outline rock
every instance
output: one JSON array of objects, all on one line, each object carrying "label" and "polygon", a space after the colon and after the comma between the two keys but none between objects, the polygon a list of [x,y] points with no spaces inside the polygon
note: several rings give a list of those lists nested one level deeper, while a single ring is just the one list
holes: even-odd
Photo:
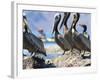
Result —
[{"label": "rock", "polygon": [[29,57],[24,57],[23,62],[23,69],[32,69],[43,68],[47,68],[56,67],[50,60],[46,60],[46,61],[43,59],[37,58],[39,57],[35,57],[27,56]]},{"label": "rock", "polygon": [[31,57],[24,57],[23,62],[23,69],[29,69],[33,68],[32,65],[33,65],[33,61]]},{"label": "rock", "polygon": [[[48,59],[44,60],[34,57],[24,57],[23,62],[23,69],[30,69],[45,68],[50,68],[55,67],[53,68],[58,67],[84,67],[91,66],[91,57],[89,58],[84,58],[86,59],[82,58],[81,54],[83,54],[76,50],[72,50],[74,51],[72,52],[69,51],[64,54],[66,55],[61,55],[53,59]],[[90,52],[87,52],[83,55],[86,56],[88,56],[86,57],[91,56]]]},{"label": "rock", "polygon": [[45,60],[41,59],[37,57],[30,57],[32,56],[25,58],[23,60],[23,69],[29,69],[34,68],[32,69],[39,68],[44,68],[45,66],[44,67],[45,63]]},{"label": "rock", "polygon": [[[91,64],[91,58],[87,58],[83,59],[81,55],[83,53],[78,52],[80,51],[74,50],[73,51],[73,52],[68,51],[68,52],[65,53],[65,55],[63,55],[52,60],[52,61],[56,67],[77,67],[86,66],[90,66]],[[91,55],[90,52],[88,52],[89,56]],[[87,55],[88,56],[86,52],[85,57]]]}]

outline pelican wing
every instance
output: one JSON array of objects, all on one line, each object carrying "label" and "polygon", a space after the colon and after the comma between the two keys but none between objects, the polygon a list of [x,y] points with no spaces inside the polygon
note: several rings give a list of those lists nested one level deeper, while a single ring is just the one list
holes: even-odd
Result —
[{"label": "pelican wing", "polygon": [[83,50],[88,50],[89,52],[91,48],[90,47],[90,40],[89,40],[82,34],[77,33],[79,32],[75,32],[72,37],[74,38],[72,38],[73,42],[75,47],[76,45],[76,48]]},{"label": "pelican wing", "polygon": [[58,39],[61,45],[64,46],[64,40],[63,36],[59,35],[58,34]]},{"label": "pelican wing", "polygon": [[64,49],[65,49],[69,50],[70,48],[70,43],[66,40],[65,40],[63,36],[57,38],[59,39],[59,40],[62,45],[63,45]]},{"label": "pelican wing", "polygon": [[84,34],[80,34],[79,37],[83,43],[84,45],[85,43],[85,46],[89,49],[91,49],[90,44],[90,40],[84,36],[82,35]]},{"label": "pelican wing", "polygon": [[[43,42],[33,34],[31,33],[23,33],[23,38],[27,39],[27,40],[29,43],[30,44],[33,46],[34,46],[35,50],[38,50],[39,52],[46,53],[45,49],[44,48]],[[46,54],[45,53],[45,55],[46,55]]]}]

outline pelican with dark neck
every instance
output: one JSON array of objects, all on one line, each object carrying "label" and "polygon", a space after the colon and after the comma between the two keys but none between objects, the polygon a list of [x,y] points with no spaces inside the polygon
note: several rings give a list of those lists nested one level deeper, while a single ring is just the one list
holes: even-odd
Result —
[{"label": "pelican with dark neck", "polygon": [[73,49],[72,36],[72,25],[70,29],[68,29],[68,24],[67,26],[68,20],[69,18],[71,13],[69,12],[64,12],[64,16],[60,27],[61,30],[61,26],[62,28],[64,24],[64,35],[65,43],[64,43],[66,48],[67,46],[69,50],[70,48],[71,53]]},{"label": "pelican with dark neck", "polygon": [[[32,53],[31,57],[33,57],[31,58],[35,60],[33,63],[33,68],[36,68],[43,67],[43,64],[45,64],[45,57],[47,56],[46,51],[44,47],[44,45],[42,41],[43,40],[41,40],[31,32],[30,32],[27,20],[26,16],[23,16],[23,25],[24,23],[23,27],[25,31],[23,31],[23,49],[27,49],[28,51]],[[37,67],[35,61],[36,61],[41,65],[38,66]],[[33,53],[34,53],[35,54],[33,54]]]},{"label": "pelican with dark neck", "polygon": [[59,32],[57,28],[58,28],[59,23],[61,19],[61,14],[57,13],[54,18],[55,19],[54,24],[53,32],[52,33],[56,32],[55,33],[55,34],[59,34]]},{"label": "pelican with dark neck", "polygon": [[74,31],[74,29],[77,33],[78,31],[76,29],[76,25],[78,22],[80,18],[80,14],[78,13],[77,13],[73,15],[73,21],[71,26],[72,30],[72,34]]},{"label": "pelican with dark neck", "polygon": [[[61,18],[61,14],[58,13],[56,14],[54,19],[55,19],[53,31],[52,33],[55,33],[55,41],[62,50],[64,50],[63,56],[64,55],[66,50],[67,52],[69,49],[70,48],[66,47],[64,43],[65,43],[65,38],[64,40],[63,34],[62,36],[58,30],[58,26],[60,22]],[[69,45],[69,43],[67,41],[66,43]]]},{"label": "pelican with dark neck", "polygon": [[[75,14],[74,14],[72,26],[72,40],[75,48],[81,51],[81,50],[88,51],[90,52],[91,48],[90,47],[90,40],[83,35],[85,34],[81,33],[79,33],[76,29],[77,26],[76,25],[79,20],[80,16],[80,15],[81,14],[77,13]],[[85,25],[83,33],[84,32],[86,32],[87,29]]]}]

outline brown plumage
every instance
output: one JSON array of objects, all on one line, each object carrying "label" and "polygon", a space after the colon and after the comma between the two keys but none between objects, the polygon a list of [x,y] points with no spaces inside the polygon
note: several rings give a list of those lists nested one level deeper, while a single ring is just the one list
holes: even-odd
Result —
[{"label": "brown plumage", "polygon": [[43,42],[41,40],[31,33],[23,32],[23,49],[26,49],[30,51],[28,52],[34,53],[32,52],[44,54],[46,57],[46,51],[45,51]]},{"label": "brown plumage", "polygon": [[82,51],[80,50],[89,51],[90,53],[91,49],[90,44],[90,40],[83,35],[83,34],[78,32],[76,29],[76,25],[80,17],[80,15],[81,14],[77,13],[74,15],[73,23],[72,24],[74,31],[72,34],[72,40],[74,44],[74,47],[79,50]]},{"label": "brown plumage", "polygon": [[[54,27],[53,30],[53,34],[55,31],[55,41],[59,46],[63,51],[64,49],[64,53],[63,53],[64,55],[66,50],[67,52],[69,50],[69,46],[66,46],[65,46],[64,42],[65,44],[65,40],[63,36],[63,35],[60,34],[58,30],[58,25],[61,19],[61,14],[57,14],[55,17]],[[66,44],[67,44],[70,45],[69,44],[66,40]]]},{"label": "brown plumage", "polygon": [[[42,41],[43,40],[41,40],[37,37],[31,32],[28,32],[28,26],[23,20],[23,22],[25,25],[24,24],[25,31],[23,33],[23,49],[27,49],[29,52],[33,53],[34,51],[35,55],[40,54],[44,54],[42,55],[46,56],[46,51],[44,47],[44,45]],[[22,17],[26,20],[25,21],[27,21],[26,17]]]},{"label": "brown plumage", "polygon": [[66,48],[67,46],[68,48],[69,49],[72,51],[73,47],[72,38],[72,26],[68,31],[68,24],[67,26],[68,19],[70,16],[70,12],[64,12],[64,17],[61,24],[60,29],[64,24],[64,35],[65,43],[64,43]]}]

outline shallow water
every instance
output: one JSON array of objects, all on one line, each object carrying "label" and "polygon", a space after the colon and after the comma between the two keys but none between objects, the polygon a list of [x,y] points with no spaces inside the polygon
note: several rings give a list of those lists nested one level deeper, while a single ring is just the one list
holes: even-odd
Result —
[{"label": "shallow water", "polygon": [[47,54],[46,60],[47,59],[53,59],[62,55],[63,54],[57,54],[59,53],[49,54],[51,53]]},{"label": "shallow water", "polygon": [[[57,57],[63,54],[56,52],[58,53],[47,53],[47,57],[45,58],[49,59],[52,59]],[[45,48],[51,47],[58,46],[55,42],[46,42],[48,43],[44,43]]]},{"label": "shallow water", "polygon": [[54,42],[45,42],[44,45],[45,48],[49,47],[52,46],[50,47],[56,46],[58,45]]},{"label": "shallow water", "polygon": [[[52,59],[57,57],[63,54],[56,52],[58,53],[51,53],[47,51],[46,50],[47,54],[46,60],[47,59]],[[54,42],[45,42],[44,45],[45,48],[54,47],[55,46],[59,46]],[[27,51],[29,50],[25,50],[24,48],[23,53],[24,54],[28,56],[32,55]]]}]

